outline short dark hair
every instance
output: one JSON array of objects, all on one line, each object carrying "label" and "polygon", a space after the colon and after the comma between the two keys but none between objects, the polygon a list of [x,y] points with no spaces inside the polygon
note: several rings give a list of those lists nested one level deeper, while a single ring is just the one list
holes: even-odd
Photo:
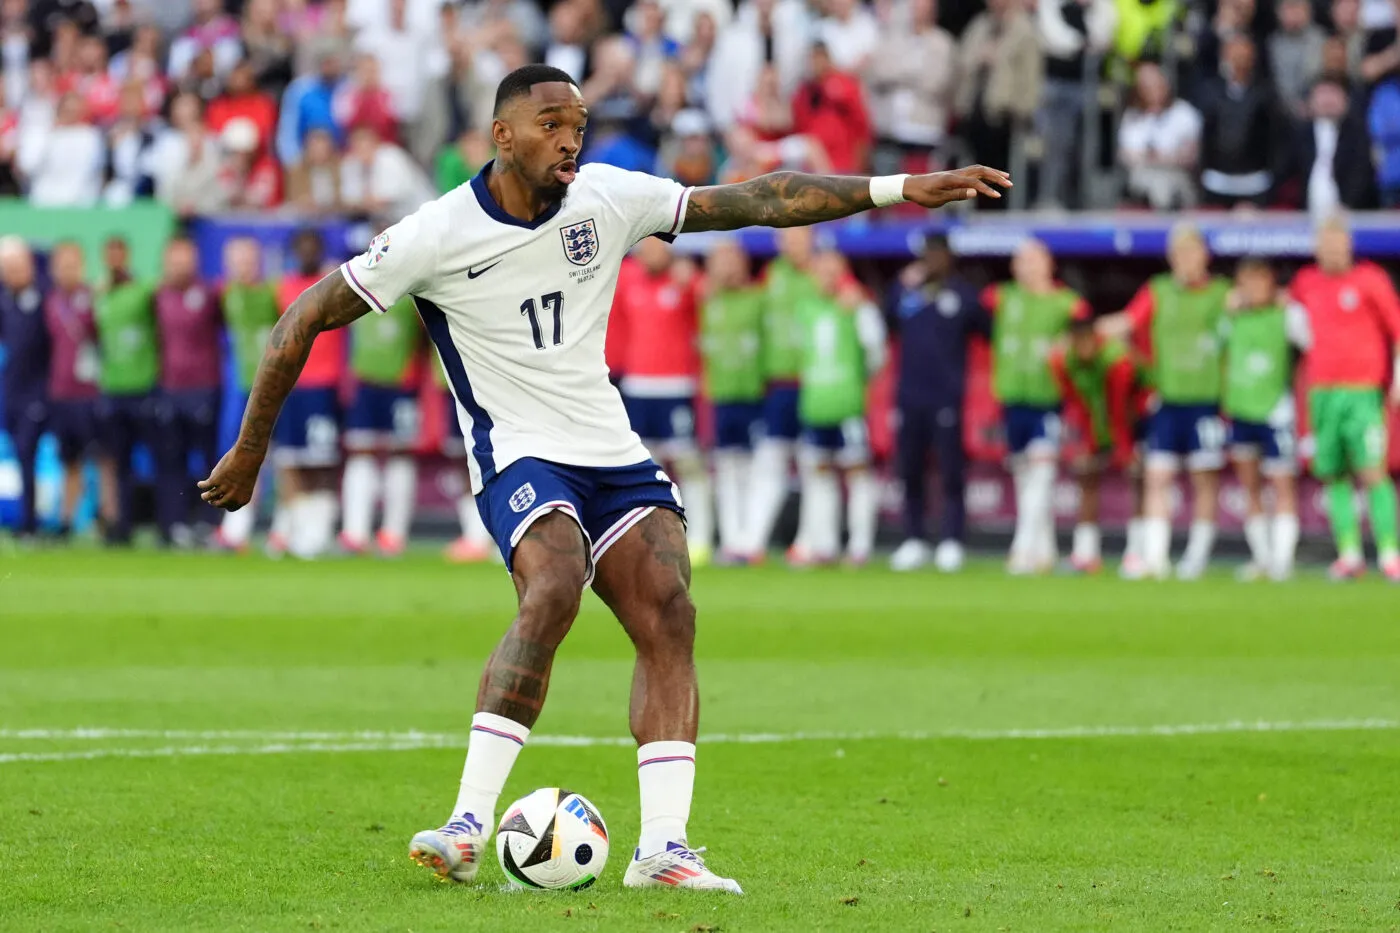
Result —
[{"label": "short dark hair", "polygon": [[1255,254],[1251,254],[1245,256],[1240,259],[1237,265],[1237,271],[1245,271],[1250,270],[1264,272],[1271,274],[1275,271],[1274,266],[1271,260],[1263,255]]},{"label": "short dark hair", "polygon": [[516,98],[529,95],[532,87],[537,84],[562,82],[577,87],[575,80],[566,72],[558,68],[542,64],[530,64],[521,67],[510,73],[503,79],[498,87],[495,100],[493,115],[499,117],[504,107]]}]

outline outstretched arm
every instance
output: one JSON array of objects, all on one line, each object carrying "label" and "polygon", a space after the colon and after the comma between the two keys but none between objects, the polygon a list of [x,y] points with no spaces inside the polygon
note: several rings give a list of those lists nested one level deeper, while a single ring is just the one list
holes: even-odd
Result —
[{"label": "outstretched arm", "polygon": [[236,443],[215,467],[208,478],[198,484],[204,501],[233,512],[248,503],[270,441],[272,430],[283,405],[305,364],[316,336],[322,332],[344,326],[366,314],[371,309],[348,285],[341,272],[337,270],[329,274],[298,297],[273,328],[253,382]]},{"label": "outstretched arm", "polygon": [[[872,196],[871,177],[815,175],[792,172],[777,172],[736,184],[696,188],[691,192],[681,232],[729,230],[752,226],[783,227],[808,225],[838,219],[879,206]],[[883,203],[913,202],[933,209],[956,201],[971,200],[979,194],[1000,199],[999,189],[1012,186],[1007,173],[978,165],[953,171],[904,177],[901,190]],[[877,184],[891,184],[898,175],[877,180]]]}]

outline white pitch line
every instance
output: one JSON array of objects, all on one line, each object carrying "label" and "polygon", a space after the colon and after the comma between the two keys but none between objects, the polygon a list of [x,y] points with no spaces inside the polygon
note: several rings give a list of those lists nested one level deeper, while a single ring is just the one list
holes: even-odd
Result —
[{"label": "white pitch line", "polygon": [[[198,741],[256,741],[264,744],[183,745],[152,748],[98,748],[81,751],[20,752],[0,753],[0,763],[68,761],[107,758],[161,758],[197,756],[404,751],[465,747],[467,736],[453,733],[403,732],[282,732],[247,730],[158,730],[81,728],[53,730],[38,729],[0,730],[0,738],[39,740],[134,738]],[[1278,733],[1400,730],[1400,720],[1367,718],[1286,721],[1240,720],[1212,723],[1125,726],[1078,726],[1038,729],[905,731],[891,732],[816,732],[713,734],[699,736],[700,744],[770,744],[816,741],[1052,740],[1130,737],[1169,737],[1253,733]],[[531,736],[530,745],[567,747],[631,746],[634,741],[625,737],[555,736]]]}]

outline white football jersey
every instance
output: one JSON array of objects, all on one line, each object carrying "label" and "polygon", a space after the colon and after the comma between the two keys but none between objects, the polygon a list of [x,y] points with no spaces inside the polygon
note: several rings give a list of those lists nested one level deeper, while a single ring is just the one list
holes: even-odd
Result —
[{"label": "white football jersey", "polygon": [[600,164],[583,165],[560,205],[530,222],[510,216],[496,203],[485,182],[490,165],[478,177],[417,211],[375,238],[366,253],[340,266],[346,282],[376,311],[383,312],[406,294],[413,296],[456,398],[474,493],[513,461],[529,457],[587,467],[627,466],[646,460],[649,454],[631,427],[619,394],[610,382],[604,352],[607,323],[622,260],[636,242],[652,234],[674,235],[682,226],[690,190],[676,182]]}]

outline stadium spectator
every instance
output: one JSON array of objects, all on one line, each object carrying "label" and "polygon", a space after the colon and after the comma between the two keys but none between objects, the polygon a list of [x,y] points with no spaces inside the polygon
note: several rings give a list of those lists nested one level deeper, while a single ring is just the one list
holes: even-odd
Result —
[{"label": "stadium spectator", "polygon": [[512,37],[531,48],[542,47],[548,35],[547,23],[539,5],[531,0],[480,0],[474,3],[464,4],[458,16],[458,28],[486,47],[504,37]]},{"label": "stadium spectator", "polygon": [[1309,86],[1320,72],[1325,34],[1312,20],[1313,10],[1310,0],[1281,0],[1275,8],[1279,26],[1268,38],[1268,58],[1275,88],[1284,107],[1296,118],[1306,118],[1308,111]]},{"label": "stadium spectator", "polygon": [[826,47],[820,43],[814,43],[810,56],[811,66],[810,78],[795,92],[793,106],[794,129],[799,133],[811,137],[821,144],[835,172],[842,174],[865,172],[868,162],[873,132],[864,98],[864,91],[858,78],[837,68]]},{"label": "stadium spectator", "polygon": [[362,54],[357,58],[353,77],[341,85],[333,101],[335,119],[347,134],[362,127],[371,129],[382,139],[399,141],[399,122],[393,99],[381,80],[382,65],[374,55]]},{"label": "stadium spectator", "polygon": [[592,70],[588,66],[588,48],[589,34],[585,20],[587,16],[582,0],[561,0],[550,9],[548,21],[549,37],[540,60],[547,65],[558,68],[573,77],[576,82],[582,82]]},{"label": "stadium spectator", "polygon": [[242,119],[251,122],[258,134],[259,154],[268,149],[275,136],[278,114],[277,102],[272,95],[259,89],[253,64],[248,60],[242,60],[229,73],[224,92],[208,104],[205,117],[206,123],[211,133],[220,134],[233,120]]},{"label": "stadium spectator", "polygon": [[164,252],[162,279],[154,298],[160,357],[160,400],[156,412],[160,439],[156,448],[157,472],[157,511],[168,542],[184,548],[194,543],[191,521],[198,525],[214,525],[217,516],[198,496],[190,470],[190,455],[198,455],[206,465],[217,462],[217,425],[221,379],[222,314],[216,291],[198,278],[198,252],[193,241],[179,235],[168,242]]},{"label": "stadium spectator", "polygon": [[[937,0],[909,0],[909,24],[885,23],[865,75],[871,94],[871,108],[879,140],[880,172],[927,171],[927,154],[944,144],[950,121],[956,80],[956,45],[951,35],[937,25]],[[906,169],[905,158],[920,157]]]},{"label": "stadium spectator", "polygon": [[1196,171],[1200,148],[1201,116],[1189,103],[1173,97],[1166,78],[1157,64],[1144,62],[1136,67],[1133,101],[1120,122],[1118,140],[1118,163],[1127,170],[1127,193],[1156,210],[1188,209],[1196,203]]},{"label": "stadium spectator", "polygon": [[1393,1],[1388,3],[1383,0],[1369,0],[1361,6],[1360,25],[1365,30],[1364,55],[1359,69],[1366,84],[1373,87],[1388,78],[1400,76],[1400,35],[1397,31]]},{"label": "stadium spectator", "polygon": [[1193,59],[1195,92],[1199,94],[1199,86],[1208,83],[1221,73],[1225,60],[1225,46],[1237,36],[1253,39],[1256,49],[1267,40],[1266,18],[1258,13],[1257,0],[1219,0],[1210,19],[1199,21],[1199,30],[1195,38],[1195,53]]},{"label": "stadium spectator", "polygon": [[1377,86],[1372,93],[1367,114],[1367,118],[1370,140],[1374,148],[1375,174],[1381,206],[1388,208],[1400,206],[1400,78],[1389,78]]},{"label": "stadium spectator", "polygon": [[[1360,0],[1332,0],[1330,7],[1330,17],[1333,33],[1331,37],[1342,44],[1345,56],[1345,73],[1354,81],[1361,80],[1361,64],[1365,54],[1366,37],[1364,32],[1360,27]],[[1325,60],[1321,71],[1336,71],[1337,69],[1327,67]]]},{"label": "stadium spectator", "polygon": [[314,215],[334,213],[342,210],[340,157],[331,134],[324,130],[315,130],[308,136],[301,160],[286,170],[285,183],[285,201],[299,212]]},{"label": "stadium spectator", "polygon": [[404,149],[390,142],[381,140],[371,128],[360,128],[352,134],[349,148],[341,163],[341,194],[344,208],[353,214],[375,218],[399,218],[411,213],[435,196],[433,188],[425,174]]},{"label": "stadium spectator", "polygon": [[60,94],[73,93],[81,98],[85,106],[86,119],[101,126],[111,121],[116,116],[118,91],[117,83],[109,72],[106,47],[102,39],[96,36],[86,36],[79,41],[73,70],[57,77],[57,87]]},{"label": "stadium spectator", "polygon": [[362,29],[356,40],[357,49],[375,56],[380,64],[381,79],[388,93],[401,126],[400,139],[419,162],[426,163],[434,155],[441,141],[438,95],[429,95],[449,73],[449,59],[434,21],[425,28],[411,24],[408,18],[408,0],[388,0],[389,20],[384,26]]},{"label": "stadium spectator", "polygon": [[686,95],[688,103],[705,109],[707,102],[707,74],[715,51],[718,35],[714,17],[708,10],[697,13],[689,40],[684,46],[677,57],[677,62],[686,83]]},{"label": "stadium spectator", "polygon": [[218,72],[213,51],[209,49],[199,51],[184,74],[175,84],[178,91],[196,94],[205,105],[223,93],[224,85],[223,78]]},{"label": "stadium spectator", "polygon": [[[1034,26],[1022,5],[1011,0],[988,0],[987,9],[972,20],[960,38],[957,110],[974,161],[989,165],[1008,165],[1012,131],[1020,129],[1037,109],[1041,95],[1043,70],[1041,50]],[[1007,201],[1001,200],[984,206],[1004,206]]]},{"label": "stadium spectator", "polygon": [[167,72],[173,80],[182,81],[190,74],[203,54],[208,53],[214,75],[226,75],[242,57],[242,48],[238,23],[224,11],[223,0],[191,0],[193,21],[170,45]]},{"label": "stadium spectator", "polygon": [[721,31],[708,69],[705,100],[714,124],[724,132],[734,123],[740,110],[753,94],[763,68],[770,65],[775,69],[780,90],[784,96],[790,96],[801,81],[808,64],[809,23],[807,10],[802,0],[746,0],[739,7],[733,21]]},{"label": "stadium spectator", "polygon": [[293,76],[292,68],[294,49],[294,39],[278,21],[278,0],[248,0],[244,8],[240,34],[247,54],[245,59],[252,71],[257,88],[275,97],[287,87]]},{"label": "stadium spectator", "polygon": [[963,424],[968,348],[974,336],[989,337],[991,324],[974,288],[954,271],[954,257],[944,236],[928,236],[917,261],[905,269],[890,290],[885,311],[889,329],[899,342],[897,404],[899,419],[897,446],[900,477],[903,489],[903,541],[891,557],[891,568],[907,572],[923,566],[930,559],[927,530],[927,469],[930,452],[936,456],[940,479],[938,544],[932,555],[935,565],[944,572],[954,572],[963,566],[966,531],[966,461],[963,444]]},{"label": "stadium spectator", "polygon": [[435,175],[439,191],[444,193],[469,182],[493,156],[494,149],[489,137],[480,132],[468,129],[463,132],[452,146],[445,147],[437,158]]},{"label": "stadium spectator", "polygon": [[267,151],[257,129],[249,118],[237,117],[228,123],[218,137],[218,146],[221,156],[218,172],[219,194],[219,211],[262,211],[277,207],[282,201],[282,174],[275,161]]},{"label": "stadium spectator", "polygon": [[1037,0],[1037,23],[1041,46],[1044,52],[1044,84],[1037,119],[1038,132],[1042,142],[1038,206],[1043,209],[1059,209],[1072,204],[1070,184],[1073,177],[1082,117],[1086,110],[1086,102],[1096,90],[1099,69],[1089,66],[1111,43],[1116,17],[1113,0]]},{"label": "stadium spectator", "polygon": [[453,95],[457,112],[464,114],[463,122],[471,128],[488,135],[491,129],[496,89],[501,79],[511,71],[529,62],[530,54],[520,42],[512,37],[506,37],[496,41],[491,47],[472,51],[463,43],[456,43],[456,72],[454,78],[455,87]]},{"label": "stadium spectator", "polygon": [[685,185],[698,186],[713,184],[717,176],[717,168],[713,145],[709,130],[708,119],[702,111],[691,109],[682,111],[673,122],[672,133],[663,143],[658,158],[658,170],[660,174],[673,178]]},{"label": "stadium spectator", "polygon": [[663,138],[668,134],[677,115],[687,108],[687,90],[683,71],[677,63],[669,62],[663,67],[661,81],[656,94],[652,97],[652,104],[649,115],[652,133],[658,138]]},{"label": "stadium spectator", "polygon": [[825,3],[826,15],[816,23],[815,40],[825,46],[836,69],[853,74],[863,72],[869,63],[879,39],[879,27],[874,16],[861,0],[829,0]]},{"label": "stadium spectator", "polygon": [[649,171],[654,167],[655,155],[649,117],[650,103],[634,85],[635,58],[631,44],[622,36],[610,36],[599,40],[594,47],[594,72],[580,87],[590,106],[590,141],[582,156],[582,162],[603,162],[632,170]]},{"label": "stadium spectator", "polygon": [[26,0],[0,0],[0,89],[0,97],[9,101],[12,107],[17,106],[24,98],[27,75],[30,63],[30,31],[26,16]]},{"label": "stadium spectator", "polygon": [[1178,19],[1180,8],[1174,0],[1116,0],[1117,22],[1113,45],[1114,51],[1124,62],[1135,63],[1144,59],[1153,59],[1160,56],[1173,35],[1173,29]]},{"label": "stadium spectator", "polygon": [[676,59],[680,51],[680,45],[663,34],[664,14],[658,0],[638,0],[628,11],[626,18],[628,22],[627,38],[632,43],[635,65],[633,83],[639,93],[645,97],[655,97],[660,89],[664,67]]},{"label": "stadium spectator", "polygon": [[46,394],[49,379],[50,341],[43,312],[44,291],[38,279],[32,254],[22,238],[7,236],[0,239],[0,343],[6,351],[6,362],[0,374],[4,407],[0,422],[11,439],[19,465],[22,485],[21,506],[16,531],[20,537],[32,536],[37,530],[36,499],[36,467],[39,441],[47,426],[49,415]]},{"label": "stadium spectator", "polygon": [[221,159],[217,139],[204,124],[202,101],[196,94],[186,92],[176,96],[171,103],[170,126],[161,134],[152,153],[152,170],[157,198],[171,206],[181,217],[209,213],[222,203],[218,177]]},{"label": "stadium spectator", "polygon": [[50,268],[53,284],[44,301],[44,315],[52,352],[48,388],[50,429],[56,439],[64,472],[63,492],[59,509],[60,535],[66,537],[72,526],[75,512],[83,490],[83,465],[94,454],[97,440],[96,403],[101,363],[97,351],[93,292],[84,282],[84,256],[81,246],[71,240],[55,245],[50,256]]},{"label": "stadium spectator", "polygon": [[294,58],[294,73],[299,76],[317,71],[324,56],[331,55],[343,66],[351,60],[354,54],[354,36],[347,21],[345,0],[326,0],[319,7],[307,5],[302,11],[300,16],[295,18],[293,28],[298,30],[299,38]]},{"label": "stadium spectator", "polygon": [[780,140],[794,133],[793,100],[782,94],[776,68],[769,65],[762,68],[752,96],[736,114],[736,122],[749,130],[757,139],[768,141]]},{"label": "stadium spectator", "polygon": [[344,142],[344,131],[335,114],[335,102],[342,80],[344,59],[335,51],[328,49],[321,52],[315,63],[315,71],[301,75],[290,84],[283,96],[279,115],[276,148],[278,158],[285,166],[294,164],[300,159],[302,147],[308,135],[315,130],[323,130],[330,133],[338,146]]},{"label": "stadium spectator", "polygon": [[663,0],[662,7],[667,13],[665,33],[683,45],[691,42],[701,27],[701,19],[708,19],[717,32],[731,22],[737,4],[732,0]]},{"label": "stadium spectator", "polygon": [[151,162],[160,128],[159,122],[149,115],[143,86],[139,80],[128,80],[121,89],[116,120],[107,131],[104,203],[114,207],[125,206],[137,198],[148,198],[154,196],[155,188]]},{"label": "stadium spectator", "polygon": [[15,160],[19,139],[19,113],[9,105],[9,100],[6,96],[6,83],[0,80],[0,197],[14,197],[20,193],[20,184],[16,171]]},{"label": "stadium spectator", "polygon": [[110,68],[113,78],[123,85],[134,80],[142,85],[147,111],[154,113],[160,111],[165,101],[167,84],[162,68],[160,55],[162,36],[158,29],[147,25],[141,27],[134,33],[132,46],[112,57]]},{"label": "stadium spectator", "polygon": [[1300,123],[1296,134],[1295,153],[1296,166],[1303,185],[1305,207],[1314,219],[1324,219],[1342,208],[1369,209],[1377,206],[1376,173],[1372,161],[1371,143],[1364,116],[1351,108],[1347,92],[1338,78],[1323,78],[1313,85],[1308,98],[1308,118]]},{"label": "stadium spectator", "polygon": [[1286,152],[1286,116],[1282,113],[1273,89],[1257,73],[1255,43],[1243,34],[1229,38],[1224,47],[1221,74],[1207,82],[1201,89],[1198,105],[1202,115],[1201,180],[1205,203],[1225,207],[1267,204],[1278,180],[1279,165]]},{"label": "stadium spectator", "polygon": [[772,171],[783,170],[822,173],[829,173],[831,169],[829,159],[823,146],[811,137],[799,134],[789,135],[777,141],[760,140],[746,125],[735,125],[725,136],[725,161],[720,165],[719,176],[722,183],[730,183],[747,180]]},{"label": "stadium spectator", "polygon": [[29,202],[36,206],[53,207],[83,207],[96,205],[101,193],[105,147],[101,132],[87,121],[83,102],[77,94],[69,93],[60,99],[53,125],[22,136],[17,155],[17,165],[27,181]]}]

